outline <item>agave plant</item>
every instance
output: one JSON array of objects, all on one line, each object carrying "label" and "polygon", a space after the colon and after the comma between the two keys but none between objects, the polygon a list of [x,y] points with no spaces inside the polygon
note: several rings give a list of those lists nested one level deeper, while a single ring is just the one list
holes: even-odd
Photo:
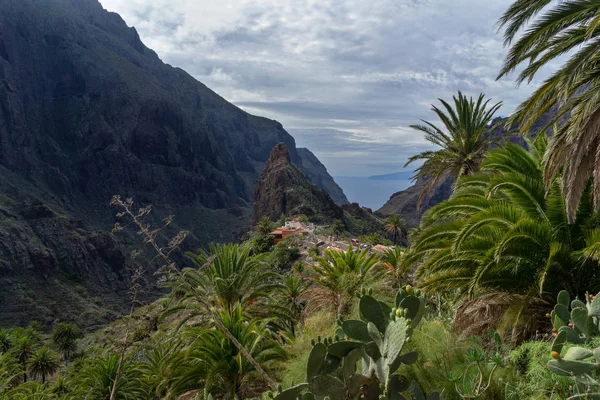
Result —
[{"label": "agave plant", "polygon": [[550,294],[555,296],[564,284],[572,294],[582,294],[587,289],[598,288],[600,284],[597,253],[598,221],[593,217],[589,200],[581,204],[575,224],[568,224],[566,209],[559,182],[555,180],[546,195],[544,186],[542,160],[547,144],[546,135],[540,135],[535,142],[529,142],[530,151],[510,143],[501,148],[489,152],[482,164],[482,172],[471,177],[464,177],[458,181],[452,197],[427,212],[406,259],[408,265],[417,265],[416,276],[423,288],[431,290],[458,289],[467,295],[487,291],[499,291],[544,296]]}]

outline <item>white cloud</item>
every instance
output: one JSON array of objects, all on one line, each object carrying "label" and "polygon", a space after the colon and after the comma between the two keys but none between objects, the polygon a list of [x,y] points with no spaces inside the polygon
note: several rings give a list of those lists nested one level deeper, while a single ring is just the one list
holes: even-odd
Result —
[{"label": "white cloud", "polygon": [[296,138],[298,144],[308,146],[319,156],[330,171],[343,170],[345,175],[386,173],[401,169],[408,156],[427,147],[422,136],[407,127],[423,118],[431,119],[430,105],[440,98],[448,98],[460,90],[471,96],[482,92],[505,105],[499,114],[507,116],[533,89],[533,85],[516,88],[512,80],[495,81],[505,53],[501,35],[495,29],[496,21],[512,0],[345,0],[139,0],[101,0],[105,8],[120,13],[127,23],[136,27],[144,43],[155,50],[164,61],[184,69],[224,97],[250,112],[279,120]]}]

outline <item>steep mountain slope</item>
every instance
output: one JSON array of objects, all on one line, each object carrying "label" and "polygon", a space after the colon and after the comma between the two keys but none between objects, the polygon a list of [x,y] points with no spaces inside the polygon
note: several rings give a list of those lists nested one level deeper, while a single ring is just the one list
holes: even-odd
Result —
[{"label": "steep mountain slope", "polygon": [[327,172],[326,168],[310,150],[305,148],[296,148],[297,152],[301,160],[302,170],[304,174],[310,182],[327,191],[333,200],[339,205],[350,204],[342,189]]},{"label": "steep mountain slope", "polygon": [[[106,12],[97,0],[1,0],[0,5],[0,286],[0,325],[22,324],[33,318],[48,322],[54,319],[75,319],[87,326],[106,321],[127,307],[127,289],[132,263],[122,252],[135,244],[134,236],[107,234],[116,219],[108,204],[112,195],[131,197],[140,205],[153,204],[155,220],[174,213],[175,227],[192,231],[185,245],[192,248],[212,241],[227,242],[246,230],[250,225],[254,186],[274,145],[281,142],[287,145],[291,161],[303,168],[294,140],[277,121],[250,115],[232,105],[180,69],[169,66],[143,44],[134,28],[129,28],[117,14]],[[330,186],[326,170],[315,164],[306,169],[307,174]]]},{"label": "steep mountain slope", "polygon": [[289,150],[284,143],[280,143],[273,148],[269,159],[255,187],[253,221],[255,223],[265,216],[276,221],[280,215],[293,216],[305,215],[314,221],[319,222],[330,221],[343,217],[343,209],[335,203],[326,191],[310,183],[299,169],[291,163]]}]

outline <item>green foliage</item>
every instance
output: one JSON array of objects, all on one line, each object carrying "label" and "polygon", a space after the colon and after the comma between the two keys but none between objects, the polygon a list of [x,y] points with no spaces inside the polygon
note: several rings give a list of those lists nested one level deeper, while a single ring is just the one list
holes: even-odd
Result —
[{"label": "green foliage", "polygon": [[251,244],[252,254],[261,254],[270,252],[273,248],[274,244],[274,240],[273,236],[269,235],[258,235],[252,240]]},{"label": "green foliage", "polygon": [[569,390],[569,386],[573,383],[571,379],[555,375],[547,368],[547,364],[550,359],[551,343],[544,341],[529,341],[522,344],[510,352],[509,357],[510,365],[516,374],[515,378],[508,383],[506,390],[508,398],[515,399],[530,399],[534,400],[553,399],[560,399],[565,398]]},{"label": "green foliage", "polygon": [[331,227],[332,231],[336,238],[337,238],[342,235],[343,235],[346,230],[346,229],[345,225],[343,221],[339,219],[336,219],[332,225]]},{"label": "green foliage", "polygon": [[478,172],[484,154],[492,142],[490,138],[491,131],[488,126],[497,110],[501,107],[502,103],[498,103],[488,108],[489,100],[484,102],[484,95],[480,94],[476,101],[463,95],[460,91],[458,97],[454,96],[454,108],[445,101],[440,99],[444,109],[432,106],[432,110],[444,125],[446,132],[429,122],[423,121],[425,125],[410,125],[414,129],[425,133],[425,139],[437,146],[441,147],[441,150],[423,152],[410,158],[405,166],[419,160],[424,160],[423,164],[416,169],[415,179],[420,178],[427,179],[427,184],[419,198],[418,205],[436,184],[448,176],[460,177]]},{"label": "green foliage", "polygon": [[[119,368],[119,355],[110,355],[104,358],[88,360],[83,367],[78,373],[73,383],[73,394],[79,398],[102,399],[106,399],[110,398],[110,394]],[[123,363],[119,372],[119,378],[116,389],[116,398],[128,400],[138,400],[147,399],[147,392],[138,367],[131,359],[127,358]]]},{"label": "green foliage", "polygon": [[255,228],[258,233],[262,236],[266,236],[267,235],[275,229],[275,225],[271,219],[267,216],[263,216],[261,220],[258,223]]},{"label": "green foliage", "polygon": [[46,347],[41,347],[34,352],[28,360],[27,363],[28,370],[32,376],[41,378],[43,384],[45,382],[47,376],[55,373],[59,367],[59,359]]},{"label": "green foliage", "polygon": [[[600,6],[597,1],[577,0],[552,2],[545,0],[515,0],[500,20],[501,27],[505,27],[505,44],[511,44],[499,77],[505,76],[521,66],[524,66],[517,79],[518,83],[531,82],[544,67],[556,63],[558,57],[569,54],[567,62],[560,60],[561,67],[540,85],[527,100],[521,104],[511,118],[510,125],[518,125],[523,133],[529,132],[547,110],[557,110],[540,132],[545,132],[554,125],[555,129],[546,157],[548,168],[546,172],[547,181],[560,174],[565,198],[567,215],[570,222],[576,221],[579,202],[584,201],[587,184],[597,170],[600,143],[597,122],[599,114],[600,91],[598,77],[598,46],[597,37],[599,30]],[[600,181],[594,176],[593,183],[594,204],[599,204],[598,199]]]},{"label": "green foliage", "polygon": [[[189,382],[204,382],[201,386],[205,391],[219,397],[223,396],[243,398],[250,398],[269,388],[254,368],[225,335],[219,330],[212,328],[189,328],[184,335],[194,339],[185,354],[185,358],[192,366],[182,378]],[[279,362],[287,359],[287,353],[273,337],[273,333],[267,326],[268,320],[262,319],[256,319],[248,320],[244,318],[242,307],[238,305],[230,312],[223,311],[219,313],[219,317],[223,324],[246,349],[251,353],[254,358],[269,375],[273,375]]]},{"label": "green foliage", "polygon": [[388,246],[393,244],[393,242],[386,238],[378,232],[374,232],[367,235],[364,235],[360,236],[360,239],[361,243],[369,244],[374,245],[384,245]]},{"label": "green foliage", "polygon": [[282,213],[276,224],[278,226],[276,227],[281,227],[285,225],[286,220],[286,216],[283,214]]},{"label": "green foliage", "polygon": [[581,252],[595,244],[587,241],[591,211],[589,207],[582,207],[576,224],[567,224],[565,204],[557,181],[550,186],[547,198],[544,183],[542,160],[546,147],[545,136],[541,135],[535,142],[529,142],[529,151],[510,143],[489,152],[482,164],[482,172],[459,180],[452,197],[429,210],[424,217],[421,227],[406,258],[407,265],[418,265],[416,276],[422,287],[429,290],[460,289],[462,293],[471,295],[492,290],[534,295],[557,294],[565,285],[571,294],[580,294],[587,289],[599,287],[599,271],[596,260],[581,257]]},{"label": "green foliage", "polygon": [[300,256],[300,250],[295,242],[293,238],[289,238],[274,246],[273,252],[269,255],[269,263],[275,268],[281,271],[285,270],[289,270],[293,262],[297,260]]},{"label": "green foliage", "polygon": [[181,304],[194,303],[194,296],[188,289],[190,285],[205,293],[218,307],[231,311],[239,303],[245,307],[250,306],[257,300],[267,297],[272,290],[279,288],[280,286],[272,282],[280,277],[277,273],[267,270],[262,255],[251,256],[248,248],[235,245],[211,245],[209,253],[199,250],[198,254],[186,253],[198,267],[184,269],[182,280],[176,280],[172,285],[176,295],[183,294],[177,303]]},{"label": "green foliage", "polygon": [[332,249],[325,249],[323,257],[317,258],[317,265],[314,266],[314,270],[319,276],[316,280],[316,282],[333,293],[338,310],[338,315],[340,314],[343,301],[342,296],[344,292],[352,297],[355,292],[366,279],[378,273],[377,269],[379,262],[378,257],[367,250],[357,251],[350,247],[349,251],[343,252]]},{"label": "green foliage", "polygon": [[406,220],[395,214],[388,217],[385,224],[384,229],[386,233],[392,235],[394,244],[397,244],[399,239],[403,234],[407,227]]},{"label": "green foliage", "polygon": [[77,347],[76,341],[82,336],[80,329],[75,324],[69,323],[60,323],[53,329],[51,338],[54,345],[61,353],[64,360],[66,361],[70,360],[72,354],[76,351]]},{"label": "green foliage", "polygon": [[555,336],[551,350],[561,353],[564,345],[568,343],[573,344],[581,344],[588,343],[595,338],[600,337],[600,298],[585,294],[585,303],[577,299],[571,300],[568,292],[563,290],[557,295],[557,303],[551,313],[550,318],[552,323]]},{"label": "green foliage", "polygon": [[[412,365],[417,359],[417,353],[401,353],[413,331],[425,313],[425,299],[417,297],[412,288],[406,287],[397,293],[395,308],[377,300],[363,289],[359,304],[361,320],[340,320],[334,338],[329,337],[313,342],[313,347],[306,364],[307,385],[293,387],[279,394],[276,398],[285,399],[289,396],[295,396],[307,389],[311,396],[326,396],[332,399],[357,398],[374,399],[389,398],[400,399],[404,398],[401,393],[408,391],[413,399],[425,398],[417,383],[409,384],[406,377],[395,373],[402,364]],[[440,394],[430,394],[428,398],[439,398]]]}]

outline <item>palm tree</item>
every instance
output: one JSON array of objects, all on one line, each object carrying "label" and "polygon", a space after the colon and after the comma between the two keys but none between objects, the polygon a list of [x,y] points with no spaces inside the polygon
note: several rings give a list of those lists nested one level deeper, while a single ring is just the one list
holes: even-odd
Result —
[{"label": "palm tree", "polygon": [[374,273],[379,263],[378,257],[374,254],[369,254],[369,250],[356,251],[350,246],[349,250],[345,252],[332,249],[327,249],[324,256],[317,258],[317,264],[313,267],[315,271],[319,276],[316,280],[317,283],[330,291],[334,297],[338,316],[341,315],[343,303],[342,294],[346,291],[349,295],[353,295],[355,291],[364,281],[369,275]]},{"label": "palm tree", "polygon": [[[212,328],[189,328],[185,335],[193,340],[185,357],[190,362],[191,366],[186,373],[180,377],[180,386],[188,390],[194,388],[198,389],[203,388],[205,392],[224,399],[240,399],[256,397],[269,388],[267,383],[263,381],[262,377],[224,334],[219,330]],[[222,309],[218,316],[225,326],[246,349],[251,353],[253,357],[269,375],[273,375],[280,363],[287,359],[287,353],[273,337],[267,326],[268,320],[257,319],[245,320],[242,308],[239,304],[229,312]]]},{"label": "palm tree", "polygon": [[188,369],[192,367],[183,350],[183,342],[176,340],[171,339],[158,343],[153,343],[150,348],[144,352],[144,358],[143,362],[140,366],[140,370],[155,399],[172,399],[176,398],[177,394],[187,389],[180,386],[180,379]]},{"label": "palm tree", "polygon": [[[112,388],[119,369],[119,355],[110,355],[105,358],[91,360],[80,370],[75,378],[73,390],[74,390],[74,398],[107,399],[110,397]],[[116,398],[128,400],[149,399],[140,376],[137,366],[133,364],[131,360],[127,360],[122,364],[116,389]]]},{"label": "palm tree", "polygon": [[274,304],[271,304],[267,312],[278,319],[272,325],[278,328],[283,325],[282,329],[277,329],[283,331],[287,330],[291,334],[292,338],[296,336],[296,329],[299,322],[302,326],[304,322],[304,312],[307,304],[307,300],[302,298],[308,288],[307,282],[301,276],[293,275],[288,275],[283,281],[280,291],[275,299]]},{"label": "palm tree", "polygon": [[430,122],[423,120],[424,125],[410,125],[414,129],[425,133],[425,139],[435,145],[442,148],[438,150],[425,151],[410,158],[404,167],[418,160],[424,160],[423,164],[417,168],[413,180],[420,178],[427,179],[427,184],[418,199],[418,206],[435,185],[440,181],[450,176],[456,177],[473,174],[478,171],[485,152],[491,144],[489,125],[495,113],[502,106],[501,102],[495,104],[488,108],[490,100],[484,101],[484,95],[480,94],[476,102],[459,92],[458,97],[453,96],[454,108],[444,100],[439,99],[445,111],[433,105],[432,110],[442,122],[445,128],[446,132]]},{"label": "palm tree", "polygon": [[42,383],[44,384],[48,375],[52,375],[57,371],[59,366],[59,362],[56,356],[46,347],[41,347],[32,354],[27,363],[28,369],[32,376],[37,377],[41,377]]},{"label": "palm tree", "polygon": [[67,323],[59,323],[54,329],[52,333],[52,342],[61,353],[64,361],[68,362],[72,354],[77,348],[76,342],[81,336],[81,331],[75,324]]},{"label": "palm tree", "polygon": [[384,227],[385,232],[392,235],[393,239],[393,242],[396,246],[398,237],[402,234],[404,229],[406,229],[407,225],[405,220],[398,215],[394,214],[394,215],[389,216]]},{"label": "palm tree", "polygon": [[336,239],[337,240],[341,234],[342,235],[345,231],[345,226],[343,221],[339,219],[336,219],[333,224],[332,227],[332,231]]},{"label": "palm tree", "polygon": [[403,281],[407,278],[407,270],[405,265],[403,262],[404,256],[406,249],[397,246],[386,250],[382,256],[381,254],[381,261],[386,269],[388,274],[392,279],[394,285],[398,287],[402,286]]},{"label": "palm tree", "polygon": [[267,216],[263,216],[256,226],[256,230],[262,235],[267,235],[274,230],[275,226],[272,220]]},{"label": "palm tree", "polygon": [[10,335],[9,331],[7,330],[0,329],[0,354],[5,353],[9,350],[11,346],[11,342]]},{"label": "palm tree", "polygon": [[23,371],[23,381],[26,382],[28,378],[27,373],[27,363],[29,358],[41,341],[40,333],[30,328],[17,328],[12,332],[11,337],[12,343],[13,345],[11,351],[13,351],[21,364]]},{"label": "palm tree", "polygon": [[[250,256],[250,249],[233,244],[234,245],[210,245],[209,254],[200,249],[197,254],[191,253],[186,253],[194,262],[198,268],[188,268],[183,271],[183,278],[190,284],[198,288],[214,299],[214,303],[220,307],[231,312],[238,302],[245,307],[252,306],[255,301],[268,297],[270,292],[281,287],[275,281],[279,278],[278,274],[265,268],[262,255]],[[176,282],[177,286],[184,289],[189,285],[182,282]],[[188,297],[193,298],[192,294],[188,292]]]},{"label": "palm tree", "polygon": [[597,261],[600,255],[600,224],[592,216],[589,200],[582,204],[574,224],[568,224],[564,199],[561,194],[559,181],[553,181],[547,196],[544,188],[542,159],[546,149],[547,140],[545,135],[540,135],[535,142],[529,142],[530,151],[508,142],[505,147],[489,152],[482,164],[482,172],[459,180],[452,197],[429,210],[425,215],[421,227],[405,260],[408,266],[417,265],[416,277],[421,287],[432,291],[459,289],[461,293],[475,295],[483,292],[498,291],[535,296],[555,296],[563,287],[576,296],[585,294],[586,290],[597,291],[600,287],[600,275]]},{"label": "palm tree", "polygon": [[523,133],[527,133],[545,112],[553,108],[558,110],[556,114],[541,131],[545,131],[559,121],[562,123],[553,136],[546,157],[545,182],[548,187],[553,183],[553,178],[562,171],[562,188],[565,198],[569,222],[575,221],[578,206],[586,190],[588,181],[593,177],[593,205],[596,210],[600,204],[600,175],[598,171],[600,164],[600,97],[599,62],[600,44],[598,37],[600,30],[600,5],[597,1],[579,0],[564,1],[536,0],[515,0],[500,20],[500,26],[505,28],[505,45],[511,45],[498,79],[516,69],[522,63],[526,65],[517,78],[517,83],[533,80],[541,68],[553,62],[558,57],[571,52],[571,58],[538,88],[517,110],[510,120],[510,124],[519,122]]}]

